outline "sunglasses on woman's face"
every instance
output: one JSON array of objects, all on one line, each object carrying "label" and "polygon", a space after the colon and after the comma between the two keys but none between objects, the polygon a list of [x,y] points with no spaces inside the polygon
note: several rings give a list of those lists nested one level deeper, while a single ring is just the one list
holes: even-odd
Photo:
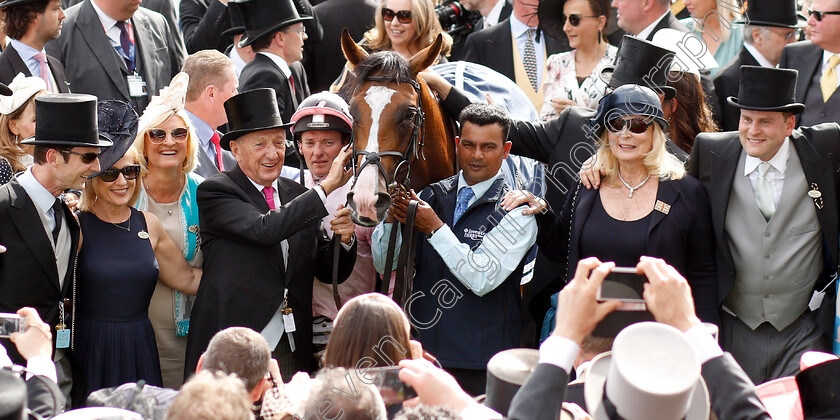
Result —
[{"label": "sunglasses on woman's face", "polygon": [[822,21],[823,18],[827,15],[840,15],[840,11],[825,11],[811,10],[809,9],[808,11],[815,19],[818,22]]},{"label": "sunglasses on woman's face", "polygon": [[652,120],[644,118],[630,118],[626,119],[622,118],[617,118],[608,122],[608,130],[613,133],[618,134],[628,130],[633,133],[637,134],[641,134],[647,131],[647,128],[652,124]]},{"label": "sunglasses on woman's face", "polygon": [[136,164],[130,165],[120,169],[111,168],[102,172],[98,175],[102,181],[107,182],[113,182],[117,180],[120,174],[122,174],[126,180],[134,180],[139,176],[140,172],[140,166]]},{"label": "sunglasses on woman's face", "polygon": [[573,14],[569,15],[563,14],[560,17],[561,26],[565,25],[566,21],[568,20],[571,26],[575,27],[578,26],[583,18],[596,18],[599,16],[587,16],[579,14]]},{"label": "sunglasses on woman's face", "polygon": [[[153,144],[161,144],[165,141],[167,134],[166,130],[157,128],[158,129],[149,129],[148,134],[150,139]],[[189,134],[189,131],[187,127],[179,127],[171,130],[171,134],[173,141],[178,142],[184,142]]]},{"label": "sunglasses on woman's face", "polygon": [[396,16],[399,22],[404,24],[408,24],[412,22],[412,12],[409,10],[404,10],[396,12],[388,8],[383,8],[381,13],[384,20],[390,22]]}]

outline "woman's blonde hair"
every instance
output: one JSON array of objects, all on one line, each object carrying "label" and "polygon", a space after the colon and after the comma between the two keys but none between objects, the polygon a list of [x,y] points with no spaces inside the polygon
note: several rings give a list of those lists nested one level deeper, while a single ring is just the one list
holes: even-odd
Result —
[{"label": "woman's blonde hair", "polygon": [[[412,41],[410,46],[416,49],[415,53],[431,45],[439,34],[443,34],[443,45],[440,53],[445,56],[449,55],[453,41],[451,36],[443,31],[435,12],[432,0],[411,0],[412,24],[416,32],[416,38]],[[386,31],[381,11],[385,6],[385,0],[382,0],[376,10],[375,15],[375,26],[364,34],[364,38],[373,51],[392,50],[392,45]]]},{"label": "woman's blonde hair", "polygon": [[22,171],[26,169],[20,160],[26,153],[20,146],[19,141],[24,139],[19,139],[15,134],[11,132],[10,126],[11,120],[19,119],[29,106],[34,106],[34,97],[47,92],[42,90],[36,93],[17,109],[8,115],[0,115],[0,156],[6,158],[11,165],[14,171]]},{"label": "woman's blonde hair", "polygon": [[[649,174],[662,180],[677,180],[685,177],[685,168],[682,162],[674,155],[666,149],[667,136],[658,123],[653,122],[652,144],[651,151],[646,154],[644,158],[643,163]],[[619,168],[619,162],[613,153],[611,147],[608,130],[603,130],[600,139],[600,146],[596,153],[597,159],[601,164],[607,176],[607,177],[616,176]]]},{"label": "woman's blonde hair", "polygon": [[149,130],[165,122],[173,116],[178,116],[183,120],[189,132],[188,137],[185,142],[187,147],[186,154],[186,158],[182,164],[180,170],[183,175],[193,171],[197,165],[199,148],[198,137],[194,127],[184,109],[178,109],[180,110],[167,112],[160,115],[151,121],[148,125],[148,129],[138,132],[132,147],[138,152],[137,160],[141,167],[141,177],[145,177],[149,172],[148,158],[145,151],[145,138]]},{"label": "woman's blonde hair", "polygon": [[[78,206],[81,211],[86,212],[92,212],[93,206],[97,200],[98,196],[94,187],[95,183],[103,182],[99,176],[86,180],[83,193]],[[140,193],[139,178],[134,179],[134,187],[130,194],[130,198],[127,206],[132,207],[137,202]],[[129,156],[134,163],[139,163],[139,157],[137,151],[130,147],[126,152],[124,156]],[[101,168],[102,171],[106,170],[111,168]]]},{"label": "woman's blonde hair", "polygon": [[720,33],[721,43],[728,41],[731,33],[731,28],[734,21],[740,19],[741,15],[740,10],[734,10],[737,6],[737,2],[733,1],[722,1],[714,0],[716,7],[712,10],[707,12],[705,16],[691,16],[695,23],[695,30],[701,34],[705,29],[705,24],[707,20],[715,19],[719,21]]}]

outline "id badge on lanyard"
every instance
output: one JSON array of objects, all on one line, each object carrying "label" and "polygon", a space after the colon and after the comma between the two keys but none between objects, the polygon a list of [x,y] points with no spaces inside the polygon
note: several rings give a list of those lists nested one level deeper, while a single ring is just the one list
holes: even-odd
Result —
[{"label": "id badge on lanyard", "polygon": [[147,95],[147,87],[146,83],[139,74],[135,73],[127,76],[127,80],[129,88],[129,95],[132,97],[143,97]]}]

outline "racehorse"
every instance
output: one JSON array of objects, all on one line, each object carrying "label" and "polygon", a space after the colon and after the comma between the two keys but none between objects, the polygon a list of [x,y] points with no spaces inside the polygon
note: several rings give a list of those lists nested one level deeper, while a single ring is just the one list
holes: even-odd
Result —
[{"label": "racehorse", "polygon": [[454,126],[428,86],[418,74],[436,61],[442,47],[442,37],[438,36],[433,44],[406,60],[396,52],[386,51],[369,54],[354,42],[346,30],[342,34],[342,48],[345,56],[354,69],[340,92],[348,101],[354,121],[353,144],[356,167],[355,182],[348,196],[348,203],[352,210],[352,221],[363,226],[374,226],[383,220],[391,202],[390,190],[401,184],[418,192],[430,184],[456,174]]}]

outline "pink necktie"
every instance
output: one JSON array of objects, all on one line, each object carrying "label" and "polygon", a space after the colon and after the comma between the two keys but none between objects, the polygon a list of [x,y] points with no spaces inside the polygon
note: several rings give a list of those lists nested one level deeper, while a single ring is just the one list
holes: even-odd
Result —
[{"label": "pink necktie", "polygon": [[296,90],[294,81],[293,76],[289,76],[289,80],[292,94],[295,95],[296,95]]},{"label": "pink necktie", "polygon": [[216,154],[217,166],[220,171],[224,171],[223,156],[222,150],[220,146],[220,137],[218,132],[214,132],[213,136],[211,137],[210,141],[214,146]]},{"label": "pink necktie", "polygon": [[264,187],[263,190],[264,195],[266,199],[266,201],[270,210],[274,210],[275,209],[275,205],[273,197],[274,193],[273,187],[268,186],[270,187]]},{"label": "pink necktie", "polygon": [[40,72],[39,77],[44,80],[48,91],[53,92],[50,80],[49,72],[47,64],[46,56],[44,52],[40,52],[36,54],[35,53],[34,58],[39,62]]}]

